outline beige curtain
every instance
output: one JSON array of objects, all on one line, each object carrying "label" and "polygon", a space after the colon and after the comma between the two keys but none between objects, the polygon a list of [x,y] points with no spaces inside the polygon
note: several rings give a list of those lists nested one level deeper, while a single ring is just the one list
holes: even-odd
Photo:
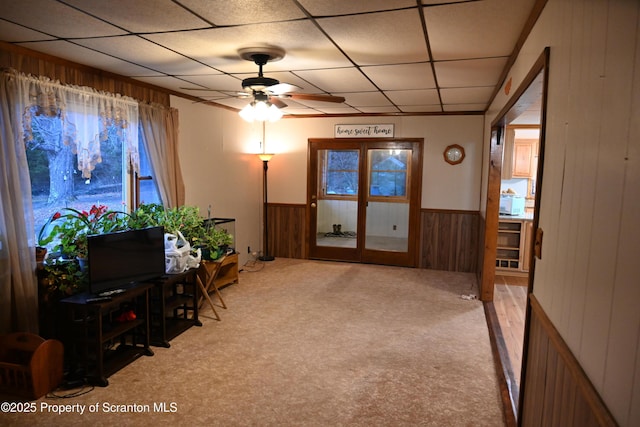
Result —
[{"label": "beige curtain", "polygon": [[142,131],[143,141],[148,154],[163,205],[168,208],[176,207],[185,204],[185,192],[178,154],[178,109],[168,108],[159,104],[140,104],[139,106],[140,127]]},{"label": "beige curtain", "polygon": [[0,332],[17,331],[38,332],[38,292],[36,275],[34,224],[29,171],[26,155],[25,143],[33,138],[31,131],[31,121],[34,116],[45,115],[60,118],[62,137],[65,144],[69,144],[77,154],[79,170],[88,178],[97,163],[101,162],[100,143],[107,138],[106,127],[116,126],[125,142],[128,158],[135,172],[139,170],[138,137],[138,103],[131,98],[96,91],[90,88],[64,85],[44,77],[27,76],[14,70],[3,70],[1,74],[0,101],[1,112],[0,131],[0,175],[2,188],[0,202]]},{"label": "beige curtain", "polygon": [[18,81],[12,76],[1,72],[0,81],[0,262],[0,333],[19,331],[38,332],[38,301],[35,254],[35,238],[33,234],[34,222],[31,195],[31,185],[22,128],[22,113],[26,107],[24,101],[18,94]]}]

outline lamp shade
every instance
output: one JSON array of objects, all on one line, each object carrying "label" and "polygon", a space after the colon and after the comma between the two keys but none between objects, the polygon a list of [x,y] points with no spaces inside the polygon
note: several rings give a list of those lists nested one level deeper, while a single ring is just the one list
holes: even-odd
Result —
[{"label": "lamp shade", "polygon": [[267,161],[267,162],[276,154],[270,153],[261,153],[257,155],[260,160],[263,161]]}]

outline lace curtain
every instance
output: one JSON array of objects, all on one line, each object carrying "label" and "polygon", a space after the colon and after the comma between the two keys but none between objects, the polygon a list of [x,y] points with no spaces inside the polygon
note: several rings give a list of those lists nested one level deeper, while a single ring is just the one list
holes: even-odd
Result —
[{"label": "lace curtain", "polygon": [[24,105],[22,117],[25,143],[31,141],[33,137],[31,125],[33,116],[45,115],[59,117],[62,127],[62,137],[64,143],[71,146],[78,159],[77,167],[85,178],[90,178],[95,165],[102,161],[100,147],[102,141],[106,141],[108,137],[107,129],[113,125],[125,142],[128,163],[134,167],[134,172],[138,172],[139,163],[138,142],[138,103],[131,98],[99,92],[91,88],[62,85],[45,77],[33,77],[13,72],[20,104]]},{"label": "lace curtain", "polygon": [[138,104],[133,99],[99,92],[89,88],[62,85],[47,78],[26,76],[13,70],[3,70],[0,77],[0,333],[15,331],[38,332],[38,300],[36,276],[34,224],[31,194],[31,184],[26,156],[25,143],[33,137],[30,127],[32,116],[42,114],[59,116],[62,125],[64,142],[71,145],[78,154],[78,167],[86,177],[90,177],[92,169],[101,161],[100,143],[106,137],[105,130],[108,125],[117,125],[126,143],[127,154],[134,169],[139,168],[138,147]]}]

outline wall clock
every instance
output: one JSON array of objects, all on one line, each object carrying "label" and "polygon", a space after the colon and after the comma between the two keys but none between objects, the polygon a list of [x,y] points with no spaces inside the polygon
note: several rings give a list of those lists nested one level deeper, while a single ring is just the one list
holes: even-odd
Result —
[{"label": "wall clock", "polygon": [[453,144],[446,147],[446,148],[443,154],[446,162],[452,165],[460,164],[464,160],[465,156],[465,152],[463,147],[457,144]]}]

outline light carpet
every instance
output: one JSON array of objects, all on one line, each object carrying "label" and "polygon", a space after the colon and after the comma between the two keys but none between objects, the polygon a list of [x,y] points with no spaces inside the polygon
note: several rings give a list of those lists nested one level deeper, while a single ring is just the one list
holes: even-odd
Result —
[{"label": "light carpet", "polygon": [[[206,303],[201,312],[202,327],[193,327],[171,341],[171,349],[153,347],[154,357],[142,357],[109,378],[109,387],[97,387],[83,395],[64,399],[44,397],[36,402],[36,414],[0,414],[0,425],[155,425],[164,424],[232,426],[504,426],[502,405],[482,302],[460,297],[478,293],[473,274],[369,265],[286,259],[276,259],[257,271],[240,273],[240,282],[221,290],[228,309],[216,308],[223,320],[215,321]],[[47,405],[76,405],[71,413],[57,414],[45,411]],[[129,412],[107,412],[118,409]],[[61,395],[72,391],[56,391]],[[84,414],[77,413],[84,406]]]}]

